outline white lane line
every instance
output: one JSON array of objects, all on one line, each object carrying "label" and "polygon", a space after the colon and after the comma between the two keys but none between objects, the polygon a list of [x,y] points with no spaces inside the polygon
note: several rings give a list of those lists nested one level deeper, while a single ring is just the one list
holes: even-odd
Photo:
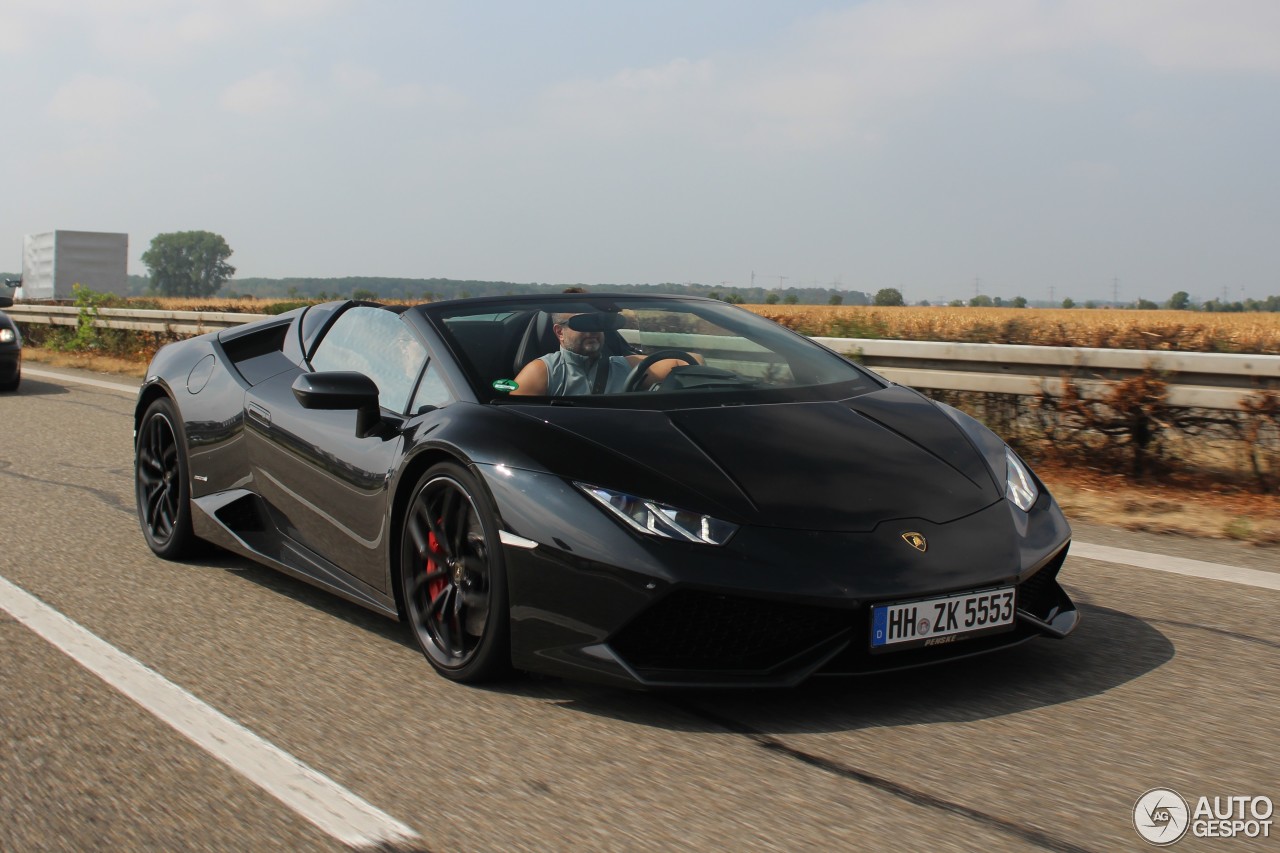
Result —
[{"label": "white lane line", "polygon": [[1183,575],[1222,581],[1280,591],[1280,573],[1276,573],[1190,559],[1073,541],[1068,555]]},{"label": "white lane line", "polygon": [[98,387],[110,390],[125,392],[131,394],[137,394],[141,383],[130,385],[71,375],[62,373],[31,368],[24,364],[22,371],[24,376],[33,376],[43,378],[55,379]]},{"label": "white lane line", "polygon": [[272,796],[337,841],[356,848],[375,848],[418,839],[415,831],[262,738],[100,638],[4,578],[0,576],[0,607],[94,674]]}]

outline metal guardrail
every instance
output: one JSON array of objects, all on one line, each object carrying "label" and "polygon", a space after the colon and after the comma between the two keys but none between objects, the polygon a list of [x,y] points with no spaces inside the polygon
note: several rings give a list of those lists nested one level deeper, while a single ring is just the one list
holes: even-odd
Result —
[{"label": "metal guardrail", "polygon": [[[225,312],[165,311],[143,309],[98,308],[94,323],[96,327],[186,335],[194,335],[233,327],[265,318],[271,315]],[[79,322],[80,308],[72,306],[49,306],[29,304],[17,304],[5,310],[16,322],[50,325],[76,326]]]},{"label": "metal guardrail", "polygon": [[990,344],[827,338],[814,338],[820,343],[845,355],[861,354],[861,362],[892,381],[923,388],[1033,395],[1043,392],[1061,397],[1066,376],[1071,378],[1086,397],[1104,393],[1111,383],[1154,370],[1169,382],[1167,406],[1216,409],[1238,409],[1243,399],[1264,391],[1280,394],[1280,356]]},{"label": "metal guardrail", "polygon": [[[1061,394],[1068,375],[1086,395],[1102,394],[1110,383],[1155,369],[1169,381],[1168,406],[1231,410],[1240,408],[1243,399],[1262,393],[1280,394],[1280,356],[887,340],[816,337],[816,342],[859,361],[892,381],[919,388],[1022,395]],[[271,316],[228,312],[161,311],[138,309],[100,308],[93,324],[99,327],[191,335],[229,328]],[[16,322],[75,326],[79,322],[80,308],[23,304],[5,309]],[[702,352],[725,348],[727,341],[716,336],[670,333],[659,336],[645,335],[646,341]],[[740,354],[749,359],[749,346]]]}]

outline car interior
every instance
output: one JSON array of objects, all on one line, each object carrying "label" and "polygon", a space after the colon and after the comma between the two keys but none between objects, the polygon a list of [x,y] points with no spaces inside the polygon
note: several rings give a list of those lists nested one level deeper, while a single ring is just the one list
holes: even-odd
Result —
[{"label": "car interior", "polygon": [[[513,313],[506,317],[460,319],[448,322],[448,328],[463,351],[464,361],[470,364],[483,384],[516,376],[525,365],[537,358],[556,351],[560,346],[553,330],[552,315],[548,312],[537,310]],[[617,330],[604,331],[604,353],[610,356],[632,354],[639,352],[624,340]]]}]

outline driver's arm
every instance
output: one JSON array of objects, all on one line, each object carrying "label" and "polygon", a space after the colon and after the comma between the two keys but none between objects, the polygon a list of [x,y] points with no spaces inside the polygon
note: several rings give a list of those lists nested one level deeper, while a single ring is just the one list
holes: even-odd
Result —
[{"label": "driver's arm", "polygon": [[513,395],[522,395],[545,396],[547,392],[548,374],[546,363],[540,359],[535,359],[524,366],[515,378],[517,388],[509,393]]},{"label": "driver's arm", "polygon": [[[674,368],[688,365],[684,360],[674,359],[666,359],[656,362],[648,369],[644,383],[644,388],[659,383],[665,379]],[[626,355],[627,362],[633,366],[644,360],[644,355]],[[705,364],[705,359],[700,353],[690,353],[698,364]]]}]

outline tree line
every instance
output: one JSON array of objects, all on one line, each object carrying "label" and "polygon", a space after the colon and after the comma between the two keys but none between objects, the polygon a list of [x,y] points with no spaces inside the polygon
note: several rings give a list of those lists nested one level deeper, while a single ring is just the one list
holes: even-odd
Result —
[{"label": "tree line", "polygon": [[311,300],[346,298],[406,301],[436,301],[459,298],[559,292],[570,286],[627,292],[708,296],[740,303],[835,304],[870,304],[867,293],[814,287],[773,290],[758,287],[728,288],[691,283],[626,284],[569,282],[517,282],[432,278],[352,277],[247,278],[233,279],[235,268],[226,262],[233,253],[223,236],[205,230],[158,234],[142,257],[148,276],[129,276],[130,295],[149,295],[236,298],[242,297]]},{"label": "tree line", "polygon": [[[569,286],[625,292],[706,296],[734,303],[767,304],[803,304],[900,306],[906,303],[900,288],[880,288],[873,297],[863,291],[816,287],[779,288],[714,286],[691,282],[647,284],[517,282],[428,278],[365,277],[307,278],[233,278],[237,270],[227,262],[233,252],[222,236],[205,230],[158,234],[142,257],[148,276],[129,276],[131,295],[211,297],[226,287],[223,298],[241,297],[310,300],[347,298],[419,302],[483,296],[496,296],[558,292]],[[1145,299],[1123,304],[1088,301],[1081,306],[1069,297],[1063,300],[1060,307],[1196,310],[1214,312],[1280,312],[1280,295],[1235,301],[1212,299],[1196,304],[1186,291],[1178,291],[1162,304]],[[1031,303],[1021,295],[1008,300],[979,293],[968,300],[952,299],[950,306],[1027,308]]]}]

